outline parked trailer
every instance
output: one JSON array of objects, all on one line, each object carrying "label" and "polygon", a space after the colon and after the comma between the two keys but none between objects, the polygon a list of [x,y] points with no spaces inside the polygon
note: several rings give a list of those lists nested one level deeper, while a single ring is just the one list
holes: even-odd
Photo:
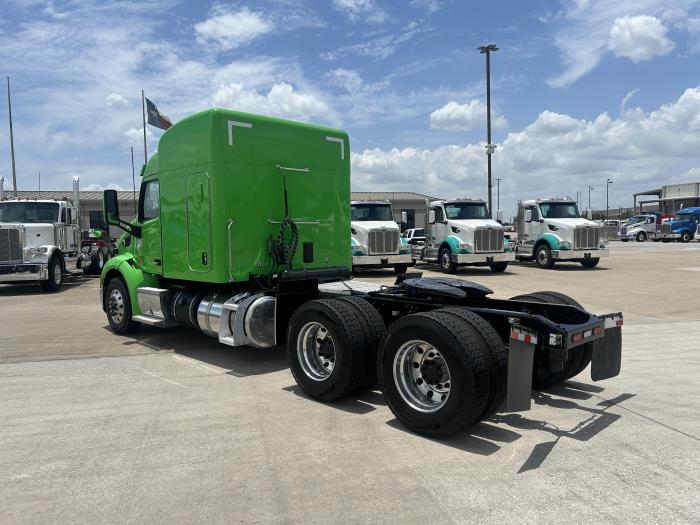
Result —
[{"label": "parked trailer", "polygon": [[546,388],[575,375],[591,363],[592,380],[606,379],[620,373],[622,314],[592,315],[573,300],[557,292],[537,292],[505,300],[490,298],[491,290],[479,284],[455,279],[424,279],[418,274],[401,274],[394,285],[381,287],[350,280],[351,254],[346,238],[350,225],[350,173],[348,136],[342,131],[224,110],[209,110],[181,120],[163,134],[157,151],[143,171],[137,219],[128,224],[120,219],[116,191],[107,190],[104,196],[105,222],[123,227],[129,234],[119,239],[119,254],[106,262],[101,277],[102,304],[111,329],[118,334],[131,333],[144,324],[166,329],[180,324],[199,330],[228,346],[266,348],[285,344],[290,368],[300,388],[311,398],[330,403],[378,385],[397,419],[416,432],[432,436],[447,436],[500,411],[528,410],[532,388]]}]

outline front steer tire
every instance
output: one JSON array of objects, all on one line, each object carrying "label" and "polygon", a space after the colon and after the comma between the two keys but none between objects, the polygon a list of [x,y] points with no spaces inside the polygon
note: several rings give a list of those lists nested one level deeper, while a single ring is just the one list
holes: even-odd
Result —
[{"label": "front steer tire", "polygon": [[546,269],[550,269],[554,267],[555,261],[552,254],[551,250],[547,244],[540,244],[535,251],[535,260],[536,264],[539,268]]},{"label": "front steer tire", "polygon": [[114,277],[107,282],[104,299],[105,303],[104,305],[110,327],[113,332],[120,335],[126,335],[136,332],[140,327],[140,323],[133,321],[131,303],[129,293],[125,283],[121,277]]},{"label": "front steer tire", "polygon": [[406,273],[408,268],[408,264],[395,264],[393,267],[395,273],[398,275]]},{"label": "front steer tire", "polygon": [[463,320],[452,314],[440,311],[407,315],[392,324],[378,354],[378,366],[380,385],[389,408],[400,422],[414,432],[433,437],[446,437],[474,424],[482,417],[489,401],[490,387],[489,369],[483,340],[470,330]]},{"label": "front steer tire", "polygon": [[44,292],[53,293],[60,291],[63,281],[63,268],[62,259],[58,256],[54,255],[49,262],[48,267],[48,279],[40,281],[40,286]]},{"label": "front steer tire", "polygon": [[489,265],[492,272],[495,273],[504,273],[508,266],[508,262],[497,262]]},{"label": "front steer tire", "polygon": [[290,368],[295,380],[304,393],[310,397],[323,402],[332,402],[358,391],[365,380],[368,367],[373,365],[369,362],[369,348],[371,344],[363,327],[363,321],[351,305],[336,299],[326,299],[306,302],[296,310],[290,322],[287,337],[287,355]]},{"label": "front steer tire", "polygon": [[590,259],[586,259],[580,260],[580,263],[583,268],[593,268],[597,266],[599,262],[600,258],[588,258]]},{"label": "front steer tire", "polygon": [[455,273],[457,268],[457,264],[453,261],[451,255],[452,253],[450,247],[443,247],[439,253],[438,261],[442,271],[447,274],[451,274]]}]

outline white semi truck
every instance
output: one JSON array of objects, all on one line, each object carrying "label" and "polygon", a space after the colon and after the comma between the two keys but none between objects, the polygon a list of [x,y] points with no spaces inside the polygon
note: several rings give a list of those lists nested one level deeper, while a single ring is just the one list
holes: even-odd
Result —
[{"label": "white semi truck", "polygon": [[4,179],[0,178],[0,283],[38,282],[44,291],[53,292],[60,290],[65,273],[72,273],[68,268],[71,264],[78,265],[82,262],[89,262],[81,252],[81,237],[79,217],[79,177],[73,177],[73,201],[49,200],[4,199],[3,186]]},{"label": "white semi truck", "polygon": [[486,203],[479,199],[459,199],[451,200],[426,201],[426,215],[428,222],[425,231],[425,245],[411,245],[413,259],[423,262],[437,262],[444,273],[454,273],[458,267],[463,265],[482,266],[489,266],[493,272],[499,273],[505,271],[509,263],[515,260],[514,253],[509,242],[505,237],[502,225],[491,218]]},{"label": "white semi truck", "polygon": [[576,202],[566,198],[531,199],[518,203],[516,257],[521,260],[534,260],[539,268],[552,268],[556,261],[569,261],[578,262],[585,268],[592,268],[598,265],[600,258],[608,256],[607,241],[603,239],[601,227],[596,222],[581,218]]},{"label": "white semi truck", "polygon": [[[380,201],[351,201],[351,229],[352,263],[353,271],[364,268],[385,268],[392,267],[397,274],[405,273],[408,267],[412,262],[408,246],[400,237],[400,229],[394,218],[391,203],[385,199]],[[405,219],[402,213],[402,223]]]}]

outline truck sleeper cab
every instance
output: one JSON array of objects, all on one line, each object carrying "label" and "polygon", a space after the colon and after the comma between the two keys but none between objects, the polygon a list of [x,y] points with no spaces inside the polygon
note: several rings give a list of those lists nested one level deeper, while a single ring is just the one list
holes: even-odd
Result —
[{"label": "truck sleeper cab", "polygon": [[119,254],[105,262],[100,279],[102,304],[112,331],[128,335],[144,324],[164,329],[179,325],[198,329],[226,346],[262,348],[285,345],[290,368],[299,387],[311,398],[330,403],[379,385],[397,419],[416,432],[441,438],[501,411],[529,410],[532,388],[545,388],[575,375],[591,364],[592,380],[604,379],[620,373],[622,314],[592,315],[568,297],[552,292],[528,294],[507,300],[490,299],[491,290],[476,283],[452,279],[422,279],[420,274],[398,276],[393,287],[350,281],[351,253],[346,239],[350,224],[350,173],[348,137],[342,131],[225,110],[209,110],[176,123],[163,134],[157,152],[144,169],[137,217],[131,224],[120,220],[116,192],[108,189],[104,195],[105,221],[123,227],[129,235],[119,240]]},{"label": "truck sleeper cab", "polygon": [[694,239],[700,223],[700,207],[689,207],[677,211],[671,220],[665,223],[669,228],[665,232],[658,237],[664,242],[677,241],[684,243],[688,242]]},{"label": "truck sleeper cab", "polygon": [[602,238],[600,226],[595,222],[581,218],[576,203],[568,199],[555,198],[527,200],[518,203],[517,220],[518,239],[516,256],[520,260],[534,260],[539,268],[551,269],[557,261],[569,261],[578,262],[585,268],[593,268],[599,263],[600,257],[608,257],[607,241]]},{"label": "truck sleeper cab", "polygon": [[459,266],[467,265],[474,266],[489,266],[492,271],[498,273],[506,271],[509,262],[516,260],[501,224],[491,219],[486,203],[479,199],[458,199],[446,201],[426,201],[426,217],[428,217],[428,225],[425,229],[425,245],[412,245],[412,257],[420,262],[437,262],[444,273],[454,273]]}]

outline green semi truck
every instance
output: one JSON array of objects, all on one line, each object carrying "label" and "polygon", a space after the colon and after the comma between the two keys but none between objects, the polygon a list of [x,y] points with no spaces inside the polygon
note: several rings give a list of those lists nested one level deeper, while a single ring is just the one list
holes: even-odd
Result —
[{"label": "green semi truck", "polygon": [[101,301],[112,331],[126,335],[147,324],[161,329],[188,325],[232,347],[250,346],[258,348],[285,346],[292,374],[303,392],[327,403],[378,386],[396,417],[414,432],[444,437],[500,411],[529,410],[532,388],[548,387],[579,373],[590,364],[594,381],[618,375],[621,361],[621,314],[592,315],[570,298],[555,292],[538,292],[506,300],[490,298],[492,291],[478,283],[448,278],[426,279],[415,273],[401,274],[393,286],[381,286],[351,280],[349,139],[344,131],[215,108],[187,117],[162,134],[157,151],[143,168],[137,218],[128,223],[120,218],[115,190],[104,191],[105,222],[124,228],[117,255],[105,263],[101,276]]}]

